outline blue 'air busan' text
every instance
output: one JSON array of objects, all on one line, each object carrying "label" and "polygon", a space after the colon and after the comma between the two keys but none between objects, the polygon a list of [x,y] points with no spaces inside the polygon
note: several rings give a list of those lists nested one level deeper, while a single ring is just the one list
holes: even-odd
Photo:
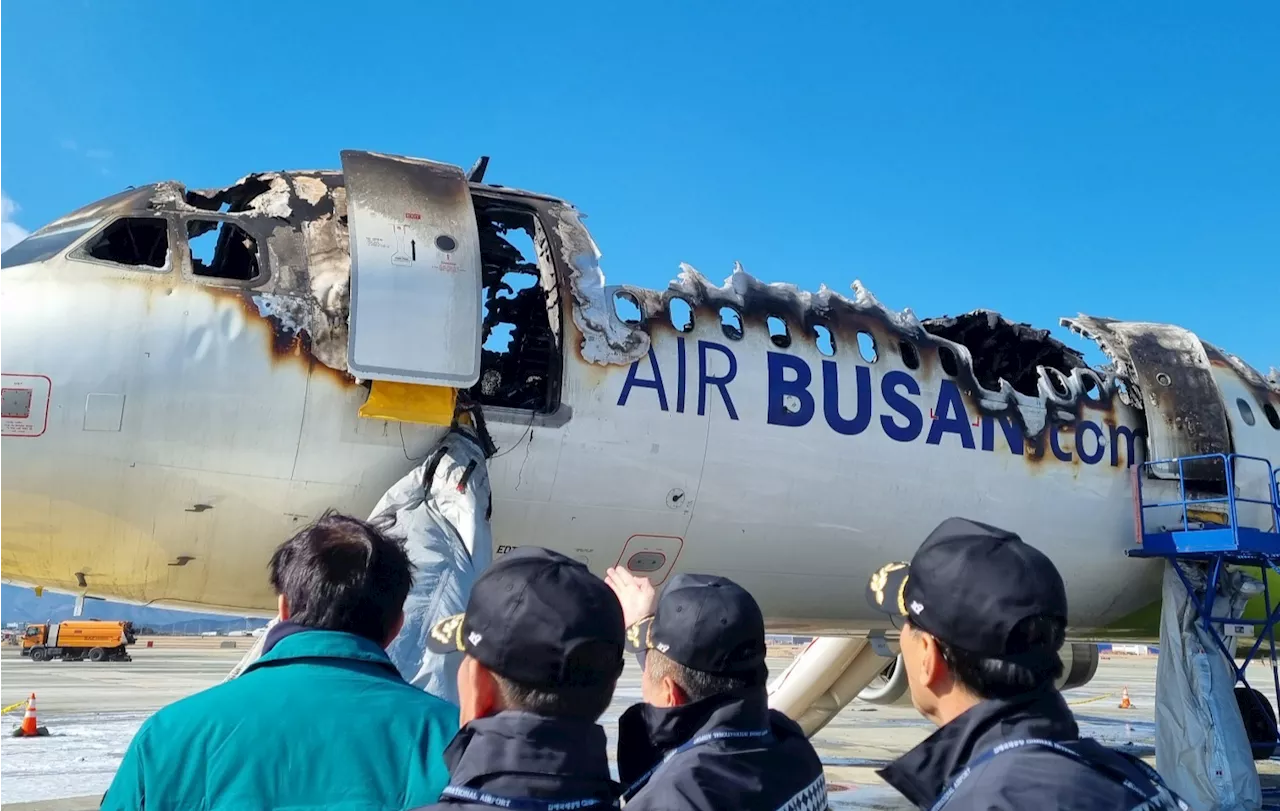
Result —
[{"label": "blue 'air busan' text", "polygon": [[[1063,448],[1060,426],[1055,425],[1029,441],[1016,421],[1007,416],[970,415],[961,392],[952,380],[943,379],[937,393],[925,402],[919,382],[904,370],[890,370],[874,381],[871,367],[823,360],[819,370],[798,356],[775,352],[767,352],[767,424],[799,428],[821,419],[832,432],[850,437],[877,431],[897,442],[915,442],[923,435],[926,445],[946,445],[993,453],[999,444],[1003,452],[1097,465],[1106,461],[1111,467],[1132,466],[1139,432],[1124,425],[1104,425],[1084,418],[1072,424],[1075,441]],[[706,340],[696,340],[696,351],[690,359],[685,337],[677,337],[676,369],[663,369],[651,347],[647,355],[631,364],[616,404],[624,407],[651,396],[660,410],[705,416],[712,407],[722,408],[731,420],[740,419],[733,388],[740,362],[730,347]]]}]

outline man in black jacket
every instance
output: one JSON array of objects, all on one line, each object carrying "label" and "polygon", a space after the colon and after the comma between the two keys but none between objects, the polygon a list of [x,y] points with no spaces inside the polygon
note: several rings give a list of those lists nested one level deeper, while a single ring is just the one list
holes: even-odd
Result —
[{"label": "man in black jacket", "polygon": [[1067,608],[1064,584],[1052,561],[1013,533],[966,519],[950,518],[933,531],[909,563],[889,563],[874,574],[867,590],[871,606],[902,619],[901,649],[913,705],[941,729],[878,774],[921,809],[1183,809],[1188,806],[1169,792],[1153,769],[1136,758],[1110,750],[1091,739],[1080,740],[1078,727],[1054,683],[1063,670],[1057,652],[1064,642]]},{"label": "man in black jacket", "polygon": [[475,582],[465,613],[437,623],[429,634],[428,648],[439,654],[456,650],[466,653],[458,673],[461,729],[444,753],[451,779],[434,809],[484,808],[597,809],[616,807],[620,789],[610,776],[605,730],[596,723],[610,703],[624,660],[624,625],[622,609],[614,593],[582,564],[550,550],[523,547],[496,560]]},{"label": "man in black jacket", "polygon": [[755,599],[740,586],[721,576],[678,574],[668,583],[654,609],[653,586],[617,567],[606,578],[618,593],[628,617],[627,646],[642,657],[642,703],[628,709],[619,720],[617,763],[629,811],[665,811],[727,809],[747,811],[818,811],[827,809],[826,786],[820,760],[796,723],[767,707],[764,620]]}]

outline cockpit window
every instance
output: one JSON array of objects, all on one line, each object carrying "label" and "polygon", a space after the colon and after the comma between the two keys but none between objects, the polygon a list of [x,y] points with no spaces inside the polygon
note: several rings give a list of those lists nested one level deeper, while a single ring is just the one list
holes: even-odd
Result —
[{"label": "cockpit window", "polygon": [[193,275],[199,276],[241,281],[252,281],[258,277],[260,272],[257,244],[255,239],[235,223],[222,220],[191,219],[187,221],[187,231]]},{"label": "cockpit window", "polygon": [[168,224],[165,219],[152,217],[121,218],[112,223],[91,241],[85,248],[85,252],[90,258],[122,265],[158,269],[166,268],[168,253]]},{"label": "cockpit window", "polygon": [[48,260],[61,252],[98,224],[98,220],[74,224],[55,231],[33,234],[0,254],[0,267],[11,267]]}]

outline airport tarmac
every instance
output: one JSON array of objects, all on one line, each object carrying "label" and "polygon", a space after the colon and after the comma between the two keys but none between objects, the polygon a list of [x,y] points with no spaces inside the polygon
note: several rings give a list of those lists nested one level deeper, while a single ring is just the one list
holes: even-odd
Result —
[{"label": "airport tarmac", "polygon": [[[20,722],[21,710],[8,714],[0,751],[0,801],[6,811],[73,811],[96,808],[131,738],[146,717],[168,703],[219,682],[252,642],[241,638],[236,650],[208,647],[133,647],[134,661],[125,663],[35,663],[19,656],[17,648],[0,649],[0,701],[6,707],[36,691],[39,720],[52,734],[44,739],[7,738],[8,729]],[[905,809],[911,807],[878,779],[873,772],[926,737],[934,729],[909,707],[881,707],[854,702],[813,739],[826,767],[833,809]],[[1116,656],[1102,660],[1095,678],[1086,687],[1066,693],[1085,734],[1153,760],[1155,657]],[[611,730],[619,712],[640,699],[639,671],[630,661],[604,725]],[[1280,762],[1260,764],[1270,786],[1280,779]],[[1132,709],[1119,710],[1120,691],[1128,686]],[[1268,685],[1270,673],[1259,665],[1255,684]],[[770,672],[779,673],[788,659],[771,658]]]}]

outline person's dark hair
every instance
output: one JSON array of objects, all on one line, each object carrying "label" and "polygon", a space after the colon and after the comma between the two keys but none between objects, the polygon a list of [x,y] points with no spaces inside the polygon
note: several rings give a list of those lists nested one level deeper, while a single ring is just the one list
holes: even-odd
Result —
[{"label": "person's dark hair", "polygon": [[1025,618],[1010,631],[1007,653],[1016,655],[1038,650],[1044,652],[1043,660],[1026,663],[987,658],[959,649],[934,636],[941,654],[956,680],[971,693],[983,699],[1007,699],[1053,685],[1063,672],[1063,665],[1057,654],[1065,639],[1065,627],[1060,619],[1043,616]]},{"label": "person's dark hair", "polygon": [[[491,673],[498,685],[503,704],[506,708],[548,717],[561,718],[595,723],[610,705],[622,667],[622,661],[617,646],[587,641],[574,648],[565,667],[566,677],[554,688],[532,687],[507,678],[497,673]],[[617,668],[613,678],[586,684],[575,684],[574,672],[596,674],[608,671],[610,667]]]},{"label": "person's dark hair", "polygon": [[303,529],[276,549],[269,564],[271,587],[287,598],[291,621],[311,628],[352,633],[384,646],[399,618],[413,580],[413,567],[403,546],[363,521],[329,510],[313,524]]},{"label": "person's dark hair", "polygon": [[645,652],[645,677],[656,682],[665,677],[670,677],[681,689],[692,703],[712,696],[744,690],[756,686],[754,678],[726,676],[693,669],[679,663],[654,649],[650,649]]}]

